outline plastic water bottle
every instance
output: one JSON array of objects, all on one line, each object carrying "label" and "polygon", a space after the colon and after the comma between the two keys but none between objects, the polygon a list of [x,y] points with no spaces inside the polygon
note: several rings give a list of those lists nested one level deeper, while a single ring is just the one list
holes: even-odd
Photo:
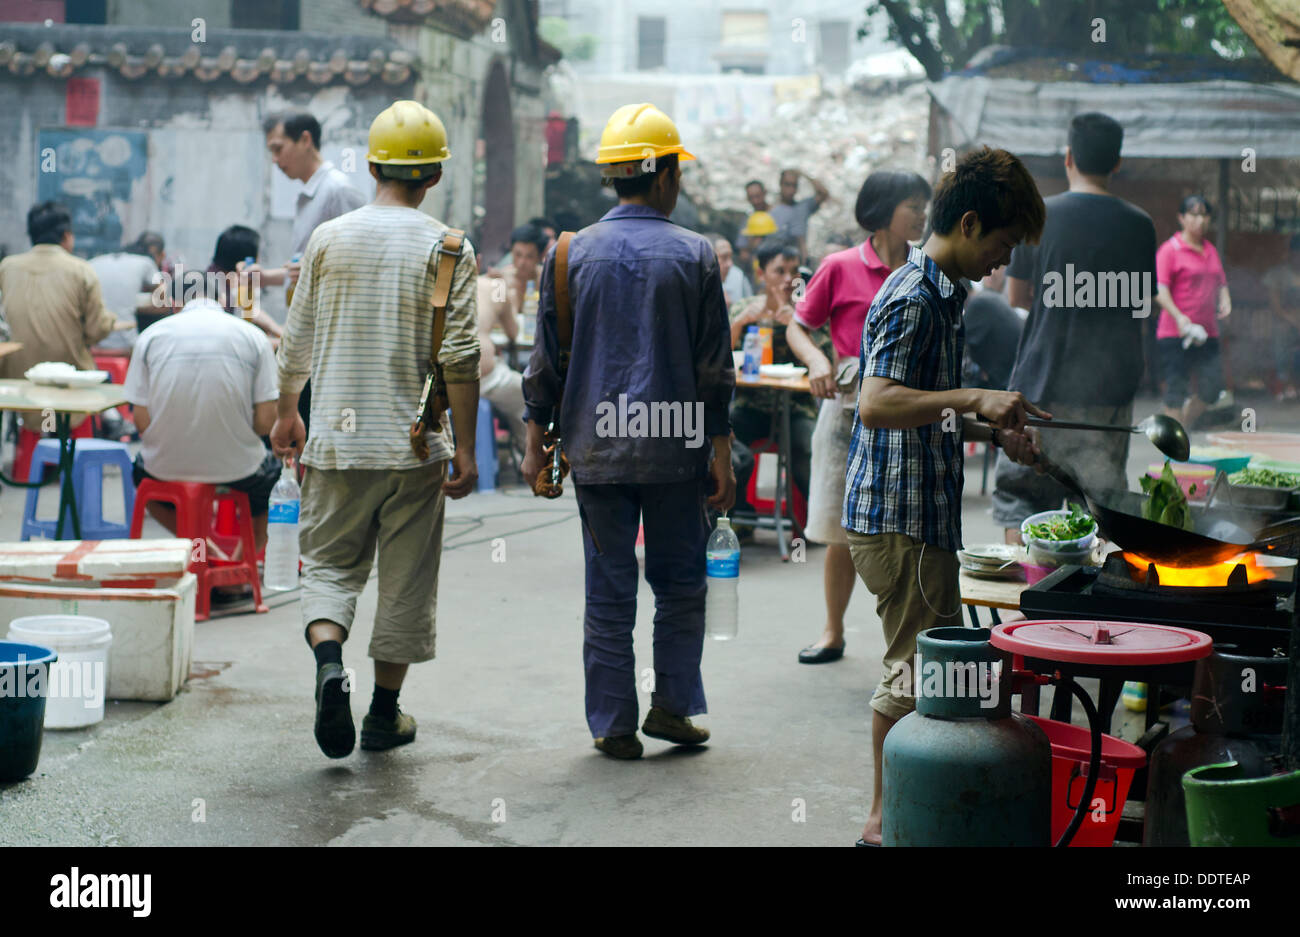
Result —
[{"label": "plastic water bottle", "polygon": [[539,304],[539,295],[534,280],[528,280],[522,304],[521,316],[522,320],[521,329],[523,341],[530,342],[535,340],[536,323]]},{"label": "plastic water bottle", "polygon": [[762,348],[758,326],[752,325],[747,328],[743,344],[743,360],[742,377],[747,380],[755,380],[759,379]]},{"label": "plastic water bottle", "polygon": [[[295,282],[289,282],[289,283],[286,289],[286,296],[285,301],[286,307],[291,306],[296,284]],[[301,258],[301,254],[296,253],[291,256],[291,261],[295,263],[299,262]]]},{"label": "plastic water bottle", "polygon": [[739,542],[731,526],[729,517],[718,517],[716,528],[706,544],[707,582],[706,611],[706,634],[717,640],[729,640],[737,636],[738,628],[738,583],[740,552]]},{"label": "plastic water bottle", "polygon": [[284,591],[296,588],[298,584],[299,545],[298,532],[300,491],[294,472],[286,462],[269,498],[268,523],[268,537],[265,554],[264,569],[264,587],[269,590]]},{"label": "plastic water bottle", "polygon": [[[246,287],[241,276],[238,288],[238,304],[242,311],[244,320],[251,320],[253,316],[253,310],[255,299],[255,291],[251,281]],[[254,256],[244,257],[243,264],[244,271],[255,263]]]}]

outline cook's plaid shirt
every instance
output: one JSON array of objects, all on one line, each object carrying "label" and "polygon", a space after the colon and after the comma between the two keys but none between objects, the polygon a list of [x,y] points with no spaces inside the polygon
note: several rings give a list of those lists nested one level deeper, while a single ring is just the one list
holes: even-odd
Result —
[{"label": "cook's plaid shirt", "polygon": [[[856,413],[848,458],[842,527],[862,533],[900,533],[953,552],[961,546],[961,500],[963,481],[961,414],[955,414],[956,431],[944,431],[942,421],[913,429],[869,429]],[[923,251],[912,247],[907,262],[892,273],[876,295],[865,320],[860,355],[860,376],[886,378],[921,391],[943,391],[960,387],[964,334],[962,316],[966,288],[953,283]]]}]

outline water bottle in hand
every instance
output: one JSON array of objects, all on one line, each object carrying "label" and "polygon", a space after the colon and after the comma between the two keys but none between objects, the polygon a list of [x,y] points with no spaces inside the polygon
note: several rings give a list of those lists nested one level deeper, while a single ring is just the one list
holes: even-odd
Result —
[{"label": "water bottle in hand", "polygon": [[761,339],[757,325],[750,325],[746,332],[743,344],[743,362],[742,375],[747,380],[757,380],[759,376],[762,350]]},{"label": "water bottle in hand", "polygon": [[300,490],[291,463],[286,459],[279,479],[274,487],[269,499],[268,522],[268,538],[265,552],[264,571],[264,587],[269,590],[282,591],[296,588],[298,584],[299,547],[298,528],[300,501]]},{"label": "water bottle in hand", "polygon": [[740,550],[739,542],[731,526],[729,517],[718,517],[716,528],[706,544],[707,580],[706,611],[706,634],[717,640],[729,640],[737,636],[738,628],[738,581]]}]

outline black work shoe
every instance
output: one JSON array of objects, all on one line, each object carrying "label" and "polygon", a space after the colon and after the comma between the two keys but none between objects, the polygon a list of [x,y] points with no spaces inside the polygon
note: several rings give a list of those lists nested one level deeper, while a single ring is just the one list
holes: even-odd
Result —
[{"label": "black work shoe", "polygon": [[329,758],[343,758],[351,753],[355,745],[356,735],[350,708],[349,677],[340,663],[328,662],[318,669],[316,691],[315,737],[323,753]]},{"label": "black work shoe", "polygon": [[672,715],[657,706],[651,708],[642,726],[642,732],[648,736],[681,745],[697,745],[706,742],[710,737],[709,730],[694,726],[689,718]]},{"label": "black work shoe", "polygon": [[367,751],[383,751],[414,741],[416,734],[416,719],[398,709],[395,719],[389,719],[369,712],[363,719],[361,735],[361,749]]},{"label": "black work shoe", "polygon": [[838,648],[832,648],[824,647],[820,648],[808,647],[801,650],[798,655],[798,662],[806,664],[817,664],[833,662],[841,659],[843,655],[845,644]]},{"label": "black work shoe", "polygon": [[633,760],[641,757],[643,753],[643,745],[633,732],[632,734],[594,739],[594,747],[603,752],[615,758],[625,760]]}]

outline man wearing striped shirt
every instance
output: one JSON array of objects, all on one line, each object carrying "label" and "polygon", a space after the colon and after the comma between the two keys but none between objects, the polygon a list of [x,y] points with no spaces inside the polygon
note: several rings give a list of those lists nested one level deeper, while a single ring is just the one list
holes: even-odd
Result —
[{"label": "man wearing striped shirt", "polygon": [[[883,284],[867,314],[860,357],[861,393],[849,452],[843,518],[855,567],[876,600],[886,644],[882,678],[871,699],[875,783],[873,802],[859,846],[881,843],[881,769],[884,738],[893,725],[914,708],[910,670],[919,633],[932,627],[961,624],[956,551],[961,546],[962,438],[990,441],[1018,463],[1033,464],[1038,450],[1025,422],[1028,415],[1049,416],[1016,392],[961,387],[963,279],[979,279],[1007,261],[1017,242],[1038,239],[1046,216],[1042,200],[1025,166],[1009,152],[985,149],[965,155],[934,190],[931,236]],[[966,419],[964,414],[977,414],[987,423]]]},{"label": "man wearing striped shirt", "polygon": [[[445,129],[436,115],[414,101],[398,101],[371,124],[368,160],[378,186],[374,202],[320,225],[309,240],[279,353],[280,400],[271,439],[277,456],[300,452],[305,467],[301,500],[302,618],[317,664],[315,736],[324,754],[338,759],[350,753],[356,741],[341,653],[378,546],[378,605],[368,654],[375,660],[375,692],[360,735],[363,750],[384,750],[414,740],[415,720],[397,708],[397,698],[409,664],[434,658],[436,598],[445,497],[460,498],[472,492],[476,480],[474,427],[478,400],[479,345],[476,333],[476,267],[473,249],[466,240],[454,266],[440,355],[456,433],[454,443],[447,427],[425,436],[430,455],[421,460],[407,437],[419,401],[432,341],[433,301],[440,246],[448,227],[417,208],[441,176],[441,161],[448,158]],[[299,393],[309,376],[314,386],[310,442],[296,408]],[[448,481],[448,459],[456,476]]]}]

